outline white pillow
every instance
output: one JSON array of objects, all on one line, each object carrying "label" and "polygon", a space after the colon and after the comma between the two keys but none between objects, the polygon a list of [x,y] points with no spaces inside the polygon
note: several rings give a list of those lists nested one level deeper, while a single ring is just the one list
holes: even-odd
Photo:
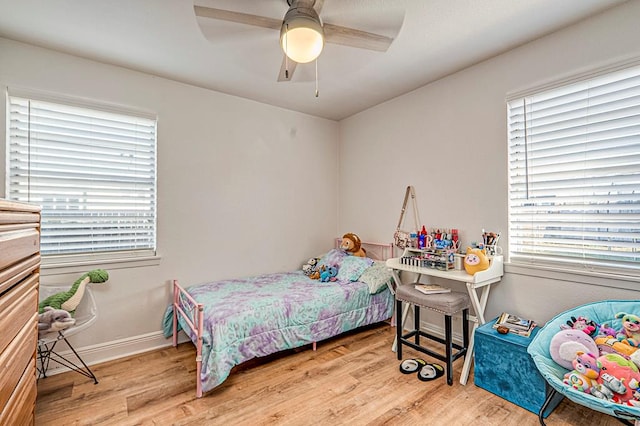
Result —
[{"label": "white pillow", "polygon": [[383,290],[387,287],[387,283],[390,282],[393,278],[391,271],[386,267],[386,263],[383,261],[375,261],[373,265],[366,269],[359,278],[358,280],[365,283],[369,286],[369,290],[370,294],[375,294]]}]

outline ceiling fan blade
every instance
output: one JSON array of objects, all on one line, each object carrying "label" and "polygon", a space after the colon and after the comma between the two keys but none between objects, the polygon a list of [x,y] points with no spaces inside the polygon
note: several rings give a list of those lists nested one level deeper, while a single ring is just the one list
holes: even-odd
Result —
[{"label": "ceiling fan blade", "polygon": [[350,28],[324,23],[323,27],[325,35],[325,42],[359,48],[383,52],[387,51],[393,40],[393,38]]},{"label": "ceiling fan blade", "polygon": [[[383,52],[387,50],[393,41],[393,38],[360,30],[324,23],[323,26],[326,43],[338,44],[352,47]],[[282,20],[273,18],[209,7],[194,5],[194,10],[197,17],[221,20],[276,30],[280,30],[282,26]],[[297,62],[283,58],[277,81],[290,81],[297,66]],[[324,0],[315,0],[314,7],[317,13],[320,13],[324,5]]]},{"label": "ceiling fan blade", "polygon": [[216,19],[233,22],[276,30],[280,30],[282,24],[282,20],[261,16],[226,10],[207,7],[194,5],[194,9],[196,16],[205,18]]},{"label": "ceiling fan blade", "polygon": [[290,59],[287,59],[286,55],[283,55],[283,58],[277,81],[280,82],[287,81],[291,80],[294,72],[298,63]]}]

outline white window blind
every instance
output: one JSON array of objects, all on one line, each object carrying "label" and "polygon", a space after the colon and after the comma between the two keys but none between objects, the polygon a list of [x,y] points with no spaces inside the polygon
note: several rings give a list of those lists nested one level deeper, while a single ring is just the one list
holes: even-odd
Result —
[{"label": "white window blind", "polygon": [[510,184],[509,189],[509,259],[515,263],[558,264],[567,267],[633,275],[640,274],[640,65],[508,101],[509,163]]},{"label": "white window blind", "polygon": [[156,234],[156,120],[148,118],[88,108],[9,96],[9,133],[7,198],[42,205],[41,250],[42,255],[85,254],[127,252],[131,255],[155,254]]}]

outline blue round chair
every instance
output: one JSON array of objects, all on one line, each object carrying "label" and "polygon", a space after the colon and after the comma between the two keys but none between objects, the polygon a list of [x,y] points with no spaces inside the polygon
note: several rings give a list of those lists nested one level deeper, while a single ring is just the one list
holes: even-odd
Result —
[{"label": "blue round chair", "polygon": [[619,312],[636,313],[640,312],[640,300],[609,300],[582,305],[559,314],[546,323],[532,340],[528,348],[528,352],[531,356],[537,368],[543,377],[549,384],[553,390],[547,398],[538,415],[541,426],[545,425],[542,414],[552,401],[556,402],[560,398],[565,397],[576,403],[586,407],[615,417],[626,424],[640,426],[640,408],[607,401],[579,391],[563,383],[564,375],[569,371],[556,363],[551,357],[549,348],[552,337],[561,329],[560,325],[564,324],[573,317],[583,316],[600,324],[606,324],[615,329],[619,329],[621,325],[621,319],[616,319],[615,315]]}]

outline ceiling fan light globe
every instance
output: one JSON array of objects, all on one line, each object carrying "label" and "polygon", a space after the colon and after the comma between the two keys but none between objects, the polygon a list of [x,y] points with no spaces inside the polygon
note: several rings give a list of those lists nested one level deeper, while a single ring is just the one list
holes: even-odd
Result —
[{"label": "ceiling fan light globe", "polygon": [[307,63],[316,59],[323,50],[324,42],[323,34],[315,29],[302,26],[294,28],[290,26],[288,30],[283,25],[283,30],[281,36],[281,46],[286,55],[292,60],[298,63]]},{"label": "ceiling fan light globe", "polygon": [[280,36],[280,41],[282,49],[289,58],[298,63],[305,63],[313,61],[319,56],[323,49],[324,43],[324,31],[319,17],[316,11],[313,7],[315,1],[292,0],[288,2],[291,6],[285,15],[281,29]]}]

